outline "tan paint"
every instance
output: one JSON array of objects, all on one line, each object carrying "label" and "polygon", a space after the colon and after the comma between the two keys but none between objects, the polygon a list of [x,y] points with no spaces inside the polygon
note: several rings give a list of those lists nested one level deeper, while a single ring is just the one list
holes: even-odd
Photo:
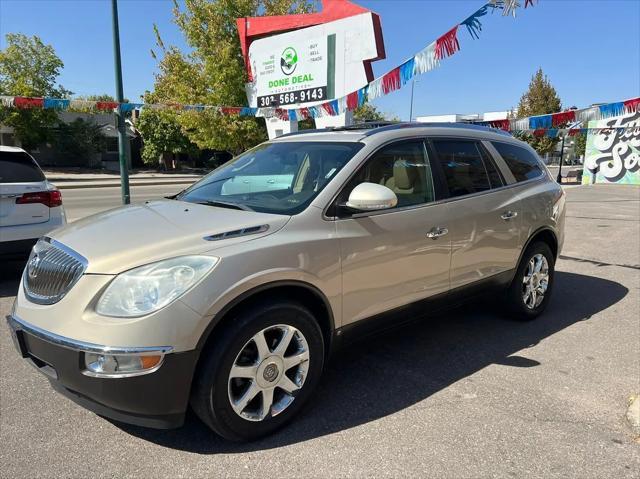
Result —
[{"label": "tan paint", "polygon": [[[80,341],[112,346],[172,346],[176,352],[194,349],[211,320],[229,303],[254,288],[278,281],[297,281],[313,286],[325,296],[332,311],[336,327],[362,320],[372,315],[515,268],[523,246],[532,233],[542,227],[552,228],[562,246],[564,222],[563,201],[554,220],[553,203],[560,187],[548,176],[494,191],[413,208],[363,214],[351,219],[325,218],[324,211],[354,171],[381,145],[391,141],[433,135],[521,143],[496,133],[427,127],[385,132],[369,137],[353,132],[314,134],[314,141],[362,141],[366,145],[333,179],[306,210],[293,217],[232,210],[168,200],[124,207],[86,218],[54,232],[53,238],[78,252],[88,260],[87,272],[60,302],[46,306],[33,304],[27,300],[21,287],[16,299],[15,314],[24,321],[50,332]],[[141,318],[121,320],[99,316],[93,309],[103,290],[117,274],[141,265],[172,257],[205,253],[221,259],[211,273],[180,298],[164,308]],[[265,224],[269,225],[268,230],[260,234],[211,242],[203,240],[204,236]],[[433,227],[446,227],[450,233],[435,240],[426,236]],[[499,216],[506,210],[517,210],[517,220],[504,221]],[[497,156],[496,162],[504,174],[507,165]],[[505,173],[508,182],[513,182],[513,177]],[[277,141],[293,141],[291,137]]]}]

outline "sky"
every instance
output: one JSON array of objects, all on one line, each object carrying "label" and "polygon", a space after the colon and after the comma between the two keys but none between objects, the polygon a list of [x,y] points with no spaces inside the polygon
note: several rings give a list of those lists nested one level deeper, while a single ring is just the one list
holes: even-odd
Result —
[{"label": "sky", "polygon": [[[515,107],[537,68],[541,67],[557,90],[564,107],[586,107],[593,103],[619,101],[640,96],[640,0],[540,0],[534,8],[520,9],[516,19],[495,14],[483,17],[483,29],[479,40],[472,39],[463,27],[458,34],[462,51],[442,62],[439,68],[418,77],[415,87],[414,116],[453,113],[471,113],[506,110]],[[115,96],[111,23],[111,2],[107,0],[0,0],[0,49],[6,46],[4,35],[10,32],[40,36],[44,42],[52,45],[65,65],[58,82],[78,95],[109,93]],[[483,0],[354,0],[359,4],[378,13],[381,18],[387,59],[373,63],[375,76],[380,75],[412,56],[481,6]],[[155,45],[153,23],[157,24],[165,44],[188,49],[179,29],[172,22],[172,2],[168,0],[119,0],[119,7],[124,93],[131,101],[138,101],[143,92],[152,88],[157,64],[149,52]],[[373,102],[383,111],[406,121],[409,115],[411,87],[407,87]]]}]

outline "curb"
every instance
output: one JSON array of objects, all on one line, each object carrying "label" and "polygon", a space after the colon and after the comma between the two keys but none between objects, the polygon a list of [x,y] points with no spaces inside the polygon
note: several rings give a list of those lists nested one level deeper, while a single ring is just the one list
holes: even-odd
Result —
[{"label": "curb", "polygon": [[[83,182],[82,183],[72,184],[58,183],[52,182],[59,190],[70,189],[79,189],[102,188],[106,188],[121,187],[121,182],[107,183],[87,184]],[[130,182],[130,187],[144,186],[181,185],[190,185],[194,183],[196,179],[192,180],[174,181],[156,181],[134,182]]]}]

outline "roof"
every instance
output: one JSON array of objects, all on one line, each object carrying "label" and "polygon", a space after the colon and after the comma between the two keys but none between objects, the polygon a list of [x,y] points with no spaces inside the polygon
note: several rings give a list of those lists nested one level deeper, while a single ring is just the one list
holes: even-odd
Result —
[{"label": "roof", "polygon": [[318,141],[358,141],[384,133],[414,133],[418,131],[425,134],[458,134],[465,132],[495,137],[512,137],[510,133],[500,130],[483,126],[465,123],[432,123],[410,122],[373,122],[340,127],[310,130],[304,130],[283,135],[277,138],[278,141],[297,140]]},{"label": "roof", "polygon": [[0,152],[26,152],[22,148],[13,146],[8,146],[0,145]]}]

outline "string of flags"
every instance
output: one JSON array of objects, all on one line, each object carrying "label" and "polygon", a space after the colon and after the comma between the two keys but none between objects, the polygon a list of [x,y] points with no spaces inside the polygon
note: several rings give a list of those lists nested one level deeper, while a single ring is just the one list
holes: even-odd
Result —
[{"label": "string of flags", "polygon": [[[554,113],[527,117],[516,119],[507,119],[473,122],[477,124],[503,130],[515,134],[528,134],[538,137],[546,137],[555,138],[563,134],[570,136],[583,135],[592,130],[610,130],[618,127],[590,128],[583,127],[593,120],[600,120],[627,114],[640,112],[640,97],[627,100],[603,104],[580,109],[572,109]],[[567,125],[575,125],[567,129]]]},{"label": "string of flags", "polygon": [[[440,62],[460,51],[458,32],[460,26],[464,26],[473,40],[479,39],[482,28],[481,18],[498,10],[502,11],[503,16],[516,16],[516,11],[521,5],[520,0],[489,0],[484,5],[408,60],[363,87],[340,98],[325,102],[319,105],[299,108],[273,108],[232,107],[203,105],[188,105],[175,103],[163,104],[128,103],[50,98],[36,98],[15,96],[0,96],[0,102],[2,106],[21,109],[36,108],[109,112],[119,108],[124,113],[147,108],[156,110],[171,109],[182,111],[212,111],[226,115],[252,116],[269,118],[276,117],[283,120],[300,120],[330,116],[335,116],[354,109],[368,102],[402,88],[406,84],[415,76],[423,74],[440,66]],[[535,0],[524,0],[524,9],[533,5]]]}]

